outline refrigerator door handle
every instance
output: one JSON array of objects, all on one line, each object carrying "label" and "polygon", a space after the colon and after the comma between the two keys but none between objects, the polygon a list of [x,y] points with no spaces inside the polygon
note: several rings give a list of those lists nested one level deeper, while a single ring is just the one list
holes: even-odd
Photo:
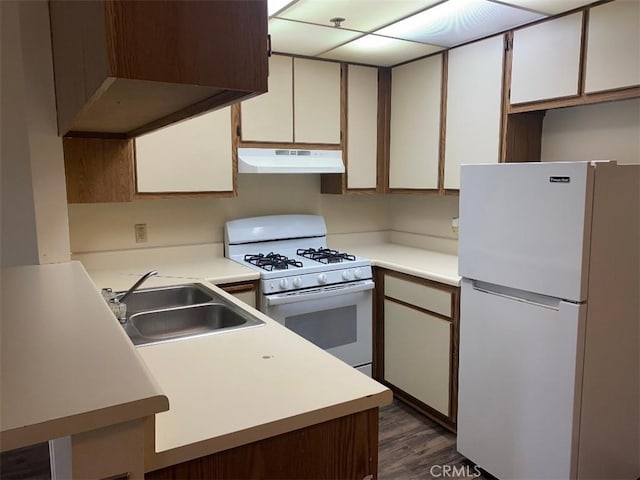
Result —
[{"label": "refrigerator door handle", "polygon": [[498,296],[512,300],[521,302],[548,309],[559,310],[561,299],[516,289],[479,281],[473,279],[472,284],[474,290],[489,294]]}]

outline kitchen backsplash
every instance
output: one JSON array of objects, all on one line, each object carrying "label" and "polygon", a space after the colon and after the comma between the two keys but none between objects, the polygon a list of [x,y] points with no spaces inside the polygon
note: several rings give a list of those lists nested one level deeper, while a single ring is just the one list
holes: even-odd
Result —
[{"label": "kitchen backsplash", "polygon": [[[259,215],[301,213],[324,215],[330,234],[381,231],[389,229],[389,210],[386,199],[381,195],[332,196],[320,194],[320,175],[238,175],[238,197],[225,199],[164,199],[144,200],[118,204],[69,204],[69,219],[71,235],[71,251],[75,253],[163,246],[214,243],[223,242],[223,227],[226,220]],[[134,224],[147,223],[148,243],[135,243]]]}]

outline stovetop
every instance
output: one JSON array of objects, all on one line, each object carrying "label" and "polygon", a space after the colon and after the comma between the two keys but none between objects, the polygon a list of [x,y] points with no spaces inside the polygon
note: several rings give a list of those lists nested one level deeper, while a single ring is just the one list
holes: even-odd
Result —
[{"label": "stovetop", "polygon": [[259,272],[261,277],[261,291],[265,294],[323,286],[364,280],[372,277],[370,260],[358,256],[328,248],[326,241],[326,227],[322,216],[312,215],[275,215],[277,216],[256,217],[229,221],[225,225],[225,251],[227,257]]}]

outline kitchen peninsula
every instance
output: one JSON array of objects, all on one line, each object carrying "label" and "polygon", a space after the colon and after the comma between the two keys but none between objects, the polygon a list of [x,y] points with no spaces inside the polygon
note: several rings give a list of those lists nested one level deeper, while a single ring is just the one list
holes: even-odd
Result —
[{"label": "kitchen peninsula", "polygon": [[[39,311],[40,315],[47,307],[65,316],[65,310],[58,310],[53,296],[67,292],[90,300],[84,312],[77,311],[69,322],[56,321],[56,315],[51,315],[47,332],[55,330],[66,343],[51,343],[51,350],[66,359],[64,345],[77,354],[69,361],[80,370],[87,357],[119,352],[109,378],[89,395],[80,377],[77,384],[87,398],[101,397],[99,388],[120,392],[123,403],[135,401],[131,369],[144,377],[137,379],[149,388],[161,403],[140,412],[139,418],[147,417],[136,439],[144,444],[143,467],[136,471],[126,468],[89,473],[82,478],[100,478],[128,471],[138,478],[143,470],[148,478],[174,478],[195,471],[206,471],[208,476],[233,475],[244,477],[329,477],[360,478],[377,473],[377,408],[391,401],[390,391],[256,311],[250,311],[266,323],[263,327],[147,346],[135,349],[101,299],[98,288],[108,286],[116,290],[129,288],[136,278],[129,274],[102,272],[95,288],[78,262],[67,264],[42,267],[18,267],[15,271],[67,270],[75,272],[73,285],[67,277],[44,279],[39,273],[23,280],[23,290],[56,285],[49,296],[35,297],[50,299]],[[4,384],[7,377],[3,369],[3,384],[17,387],[3,390],[3,450],[76,433],[94,426],[77,426],[72,415],[63,416],[42,407],[51,403],[51,396],[66,396],[73,393],[56,388],[55,382],[45,383],[51,394],[31,395],[33,410],[55,418],[38,419],[38,423],[54,423],[59,429],[40,431],[35,419],[19,417],[17,403],[6,401],[4,395],[27,396],[23,386]],[[24,303],[3,301],[3,365],[11,365],[19,373],[18,348],[5,348],[5,341],[16,340],[4,331],[33,314],[24,315]],[[149,285],[192,283],[195,278],[161,277],[150,279]],[[96,408],[95,412],[76,412],[78,419],[93,414],[104,424],[111,422],[110,411]],[[3,299],[16,292],[16,282],[6,276],[3,280]],[[10,442],[18,425],[26,431],[37,431],[39,435]],[[87,340],[91,329],[112,332],[109,336],[99,335],[99,349],[93,340]],[[224,281],[246,278],[246,269],[239,266],[235,277],[227,271]],[[211,284],[202,281],[209,288],[214,289],[231,303],[244,304]],[[29,364],[44,371],[45,359],[38,357]],[[219,262],[234,270],[233,262],[219,258]],[[166,409],[167,398],[169,410],[153,418],[152,414]],[[84,406],[83,401],[78,393],[77,408]],[[294,446],[299,453],[292,457],[289,453]],[[110,408],[126,410],[126,404]],[[143,452],[141,444],[134,451]],[[17,358],[4,358],[10,353]]]}]

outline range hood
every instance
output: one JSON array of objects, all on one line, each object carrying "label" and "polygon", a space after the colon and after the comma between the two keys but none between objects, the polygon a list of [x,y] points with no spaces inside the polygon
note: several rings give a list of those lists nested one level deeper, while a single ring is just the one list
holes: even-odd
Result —
[{"label": "range hood", "polygon": [[251,148],[238,148],[238,173],[279,173],[283,174],[296,173],[344,173],[345,169],[342,158],[342,150],[307,150],[285,149]]}]

